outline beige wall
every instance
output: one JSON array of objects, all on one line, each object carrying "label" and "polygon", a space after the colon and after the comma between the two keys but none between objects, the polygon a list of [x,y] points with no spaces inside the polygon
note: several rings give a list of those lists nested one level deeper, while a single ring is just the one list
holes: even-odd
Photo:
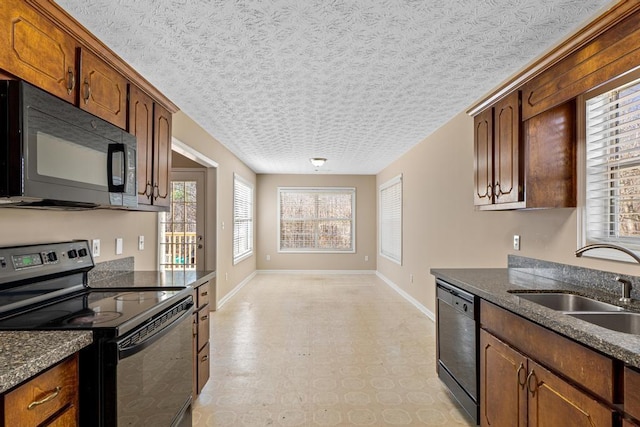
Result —
[{"label": "beige wall", "polygon": [[233,226],[233,174],[238,173],[245,179],[255,184],[256,174],[251,170],[226,148],[205,131],[196,123],[182,112],[178,112],[173,117],[173,136],[215,162],[219,165],[214,179],[207,182],[208,193],[212,194],[214,190],[209,184],[215,182],[216,212],[207,213],[207,228],[212,228],[216,232],[217,238],[207,240],[206,245],[215,245],[217,240],[217,248],[212,248],[216,254],[217,290],[217,299],[220,300],[256,270],[256,259],[255,255],[233,266],[233,250],[232,246]]},{"label": "beige wall", "polygon": [[[434,312],[434,278],[429,273],[430,268],[459,267],[506,267],[508,254],[512,253],[523,256],[622,273],[638,275],[638,265],[626,263],[574,257],[574,252],[577,248],[577,209],[558,209],[523,211],[489,212],[474,211],[473,203],[473,118],[461,113],[377,175],[378,186],[397,174],[403,173],[403,265],[399,266],[378,256],[378,271],[416,299],[430,310]],[[521,235],[521,252],[514,252],[512,248],[513,234]],[[410,274],[414,274],[414,284],[409,283]]]},{"label": "beige wall", "polygon": [[[135,269],[140,270],[157,270],[157,214],[146,212],[132,212],[112,210],[67,211],[21,209],[5,208],[0,210],[0,246],[43,243],[76,239],[101,239],[101,254],[94,262],[101,262],[131,256],[135,256]],[[123,255],[115,255],[115,240],[118,236],[123,238]],[[138,251],[137,240],[139,235],[145,235],[145,250]]]},{"label": "beige wall", "polygon": [[[257,209],[257,269],[262,270],[376,270],[376,195],[375,176],[353,175],[317,175],[258,175]],[[302,254],[278,253],[277,224],[277,187],[356,187],[356,253],[342,254]],[[266,261],[266,255],[270,255],[270,261]],[[370,257],[368,261],[364,261],[366,256]]]}]

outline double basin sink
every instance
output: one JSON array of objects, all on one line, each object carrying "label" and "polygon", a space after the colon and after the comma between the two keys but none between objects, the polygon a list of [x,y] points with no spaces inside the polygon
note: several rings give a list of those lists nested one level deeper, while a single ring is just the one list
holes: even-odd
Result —
[{"label": "double basin sink", "polygon": [[621,307],[579,295],[563,293],[513,292],[513,294],[521,298],[541,305],[554,310],[559,311],[571,316],[608,329],[620,332],[640,335],[640,313],[630,312]]}]

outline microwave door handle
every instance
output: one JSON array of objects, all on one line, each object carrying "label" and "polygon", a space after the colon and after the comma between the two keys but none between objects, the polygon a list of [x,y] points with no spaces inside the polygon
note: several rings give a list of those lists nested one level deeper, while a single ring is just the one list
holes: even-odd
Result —
[{"label": "microwave door handle", "polygon": [[[107,170],[108,186],[108,191],[112,193],[124,193],[125,189],[126,173],[125,169],[126,165],[126,156],[127,156],[125,144],[119,143],[113,143],[108,146]],[[118,173],[115,176],[120,177],[120,181],[119,185],[114,183],[114,167],[119,167]],[[114,156],[121,156],[121,162],[114,162]]]}]

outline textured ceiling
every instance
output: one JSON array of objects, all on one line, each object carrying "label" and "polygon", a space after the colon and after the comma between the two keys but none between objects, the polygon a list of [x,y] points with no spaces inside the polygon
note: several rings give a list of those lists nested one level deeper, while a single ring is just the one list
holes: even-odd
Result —
[{"label": "textured ceiling", "polygon": [[309,157],[325,157],[329,160],[319,171],[323,173],[375,174],[523,66],[602,11],[610,0],[189,0],[57,0],[60,5],[165,94],[189,116],[258,173],[313,173]]}]

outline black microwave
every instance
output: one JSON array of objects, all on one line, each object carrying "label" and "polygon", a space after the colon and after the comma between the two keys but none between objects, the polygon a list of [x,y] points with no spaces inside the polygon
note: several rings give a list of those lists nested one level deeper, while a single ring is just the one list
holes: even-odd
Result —
[{"label": "black microwave", "polygon": [[2,80],[0,85],[0,207],[13,206],[75,208],[98,208],[102,207],[128,209],[137,208],[136,143],[135,136],[60,99],[25,82]]}]

